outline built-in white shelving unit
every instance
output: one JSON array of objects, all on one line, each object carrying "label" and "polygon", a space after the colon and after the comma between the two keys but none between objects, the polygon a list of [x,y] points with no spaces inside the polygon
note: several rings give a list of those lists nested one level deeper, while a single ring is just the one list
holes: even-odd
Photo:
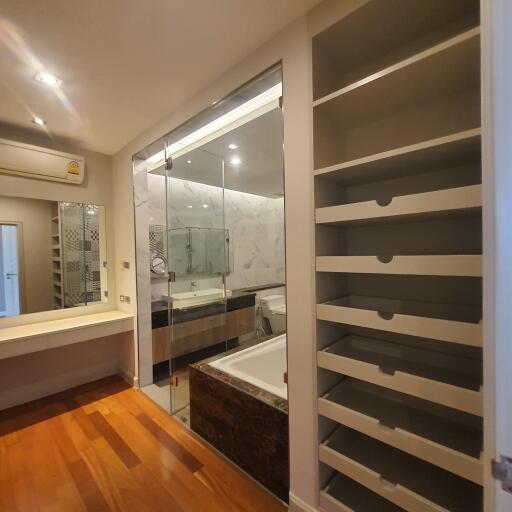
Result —
[{"label": "built-in white shelving unit", "polygon": [[58,202],[52,205],[51,231],[52,233],[52,264],[54,308],[56,309],[60,309],[64,307],[64,294],[62,278],[63,274],[62,269],[63,263],[62,258],[61,235],[61,222]]},{"label": "built-in white shelving unit", "polygon": [[319,505],[327,512],[483,512],[483,429],[482,222],[479,1],[475,0],[412,2],[405,0],[370,0],[313,37],[313,134],[315,187],[319,468]]}]

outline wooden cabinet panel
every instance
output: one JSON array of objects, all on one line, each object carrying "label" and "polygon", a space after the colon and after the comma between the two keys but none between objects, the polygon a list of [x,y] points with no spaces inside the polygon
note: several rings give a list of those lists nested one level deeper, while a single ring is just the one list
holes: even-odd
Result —
[{"label": "wooden cabinet panel", "polygon": [[[255,331],[255,306],[220,314],[180,323],[173,326],[173,349],[172,357],[178,357],[249,333]],[[170,343],[170,326],[152,330],[153,364],[162,362],[171,358]]]}]

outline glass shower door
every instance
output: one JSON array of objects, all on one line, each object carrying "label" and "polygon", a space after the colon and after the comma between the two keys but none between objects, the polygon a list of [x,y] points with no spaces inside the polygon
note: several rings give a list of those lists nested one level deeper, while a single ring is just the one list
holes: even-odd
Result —
[{"label": "glass shower door", "polygon": [[[169,365],[171,388],[170,407],[173,414],[181,411],[185,416],[190,401],[189,386],[189,366],[213,354],[224,351],[227,347],[226,314],[226,288],[227,256],[224,211],[224,162],[222,158],[197,148],[167,161],[166,172],[167,251],[169,276],[168,289],[168,307],[170,356]],[[166,148],[172,157],[171,148]]]}]

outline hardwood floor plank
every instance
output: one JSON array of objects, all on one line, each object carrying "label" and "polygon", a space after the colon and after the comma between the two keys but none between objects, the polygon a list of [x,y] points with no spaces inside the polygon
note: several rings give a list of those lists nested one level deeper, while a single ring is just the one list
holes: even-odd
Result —
[{"label": "hardwood floor plank", "polygon": [[91,441],[98,439],[101,435],[95,427],[92,422],[88,415],[80,405],[78,401],[73,397],[67,397],[63,402],[66,407],[73,417],[76,422],[83,431],[87,438]]},{"label": "hardwood floor plank", "polygon": [[74,482],[78,489],[82,500],[88,512],[108,512],[112,510],[107,503],[104,497],[92,475],[87,465],[83,459],[78,460],[70,463],[67,466],[70,472]]},{"label": "hardwood floor plank", "polygon": [[128,411],[118,415],[110,414],[107,420],[114,425],[116,429],[133,448],[154,480],[167,490],[172,497],[169,503],[170,510],[174,510],[171,506],[173,502],[184,510],[202,510],[203,504],[206,502],[212,505],[211,510],[222,510],[220,504],[216,502],[216,496],[209,493],[205,486],[198,486],[193,474],[171,453],[160,445],[159,441],[142,426]]},{"label": "hardwood floor plank", "polygon": [[163,429],[152,419],[143,413],[136,416],[136,418],[154,437],[158,439],[161,444],[178,458],[181,462],[187,466],[192,473],[199,470],[203,465],[199,460],[188,451],[178,442]]},{"label": "hardwood floor plank", "polygon": [[[135,429],[135,436],[137,448],[142,448],[141,442],[154,444],[152,449],[144,448],[140,457],[144,460],[144,464],[151,468],[155,477],[161,479],[167,487],[171,487],[173,495],[184,510],[194,512],[198,510],[206,512],[212,511],[233,512],[240,512],[239,508],[234,505],[231,500],[225,500],[223,496],[213,491],[207,486],[193,473],[170,452],[162,447],[158,440],[151,434],[137,421],[130,421],[131,413],[125,410],[124,415],[116,427],[122,432],[124,426],[129,425],[130,430]],[[130,395],[129,400],[118,395],[116,399],[126,405],[133,404],[134,395]],[[159,414],[160,409],[151,402],[148,402],[147,412]],[[156,454],[158,459],[151,461],[147,459],[148,455],[152,456]],[[262,488],[258,487],[259,493],[269,496]],[[112,422],[116,415],[110,414],[107,419]],[[232,488],[232,493],[240,492],[239,487]],[[141,414],[141,408],[135,407],[136,414]],[[167,421],[176,421],[166,415]],[[246,476],[239,473],[245,480],[250,481]],[[253,510],[265,510],[263,507]],[[123,431],[123,436],[130,435]],[[140,396],[139,392],[134,396]],[[158,410],[153,410],[154,406]]]},{"label": "hardwood floor plank", "polygon": [[[194,475],[212,490],[213,483],[208,478],[216,478],[218,481],[215,485],[223,486],[223,491],[217,488],[215,494],[219,496],[230,497],[224,501],[226,507],[230,507],[232,502],[236,502],[236,496],[245,496],[244,501],[248,510],[271,510],[282,511],[286,509],[281,502],[267,492],[256,482],[244,474],[229,461],[215,451],[181,423],[168,415],[165,411],[153,403],[141,392],[137,392],[134,396],[130,396],[130,404],[137,403],[136,412],[143,411],[149,416],[174,438],[199,459],[207,468],[211,468],[206,479],[201,470]],[[243,508],[233,508],[238,512],[246,509]],[[254,508],[250,501],[255,503]],[[120,397],[120,402],[124,399]]]},{"label": "hardwood floor plank", "polygon": [[[50,443],[45,431],[40,424],[36,424],[31,428],[27,428],[21,433],[24,453],[30,453],[30,462],[28,466],[33,483],[35,495],[38,497],[38,503],[42,510],[49,508],[58,504],[60,500],[56,487],[59,477],[58,470],[53,462],[55,459],[55,452],[53,449],[53,443]],[[38,468],[46,466],[46,471],[42,472],[38,470]]]},{"label": "hardwood floor plank", "polygon": [[88,415],[97,430],[105,439],[123,462],[129,470],[140,463],[140,460],[125,442],[99,412],[95,412]]},{"label": "hardwood floor plank", "polygon": [[2,463],[7,463],[9,467],[9,477],[13,487],[14,497],[14,501],[16,505],[16,510],[23,512],[40,512],[38,500],[28,466],[28,460],[25,456],[24,446],[22,442],[18,442],[9,449],[7,453],[7,461],[2,461]]},{"label": "hardwood floor plank", "polygon": [[0,412],[0,512],[265,512],[284,512],[286,508],[263,489],[137,390],[131,389],[120,378],[109,378],[5,411]]},{"label": "hardwood floor plank", "polygon": [[0,490],[1,488],[0,497],[0,510],[5,511],[19,512],[16,502],[13,475],[10,466],[7,447],[5,440],[0,437]]}]

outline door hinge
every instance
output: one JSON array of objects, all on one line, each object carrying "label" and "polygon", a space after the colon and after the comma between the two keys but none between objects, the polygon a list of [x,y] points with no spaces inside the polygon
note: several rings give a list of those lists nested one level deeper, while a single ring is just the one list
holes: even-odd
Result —
[{"label": "door hinge", "polygon": [[168,282],[175,282],[176,280],[176,275],[174,271],[169,271],[168,274]]},{"label": "door hinge", "polygon": [[168,171],[172,170],[173,166],[173,160],[171,156],[170,156],[165,159],[165,169]]},{"label": "door hinge", "polygon": [[501,455],[499,461],[493,460],[492,463],[492,474],[494,478],[502,483],[502,489],[512,494],[512,457],[509,457]]},{"label": "door hinge", "polygon": [[171,386],[176,387],[178,386],[178,377],[176,376],[172,376],[171,379]]}]

